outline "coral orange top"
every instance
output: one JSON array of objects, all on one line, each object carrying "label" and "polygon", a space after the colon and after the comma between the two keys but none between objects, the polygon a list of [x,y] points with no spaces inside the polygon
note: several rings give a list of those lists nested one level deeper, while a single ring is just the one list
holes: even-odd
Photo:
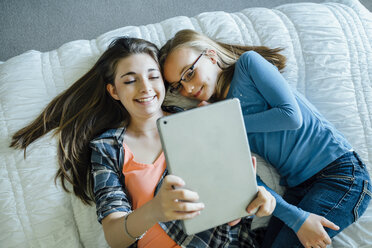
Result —
[{"label": "coral orange top", "polygon": [[[134,161],[134,155],[126,144],[124,144],[124,159],[123,172],[125,176],[125,185],[131,197],[133,205],[133,209],[140,207],[154,197],[154,191],[166,167],[165,157],[163,151],[153,164],[145,164]],[[159,224],[156,224],[146,232],[146,234],[138,243],[138,247],[143,248],[143,247],[160,248],[168,248],[180,247],[167,234],[160,226]]]}]

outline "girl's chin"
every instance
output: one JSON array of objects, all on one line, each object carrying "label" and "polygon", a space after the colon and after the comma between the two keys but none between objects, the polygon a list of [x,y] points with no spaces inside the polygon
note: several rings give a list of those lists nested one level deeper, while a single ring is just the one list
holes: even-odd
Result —
[{"label": "girl's chin", "polygon": [[200,101],[207,101],[211,98],[207,96],[205,92],[201,92],[201,94],[196,97],[195,96],[191,96],[188,94],[182,94],[181,92],[181,95],[187,98]]},{"label": "girl's chin", "polygon": [[212,96],[208,94],[206,93],[208,92],[203,92],[203,94],[202,94],[196,98],[198,99],[197,100],[201,102],[204,101],[208,102]]}]

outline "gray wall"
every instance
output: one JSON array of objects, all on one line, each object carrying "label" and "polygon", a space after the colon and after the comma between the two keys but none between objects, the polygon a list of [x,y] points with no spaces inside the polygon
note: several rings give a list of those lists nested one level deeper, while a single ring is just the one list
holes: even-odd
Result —
[{"label": "gray wall", "polygon": [[[152,23],[156,23],[168,18],[181,15],[192,17],[202,12],[222,10],[228,12],[235,12],[248,7],[266,7],[271,8],[286,3],[303,2],[307,0],[267,0],[190,0],[186,1],[176,0],[56,0],[0,0],[0,61],[4,61],[14,56],[31,49],[42,51],[52,50],[69,41],[81,39],[93,39],[106,32],[114,29],[130,25],[144,25]],[[360,0],[370,11],[372,7],[372,0]],[[308,0],[308,2],[322,3],[324,0]]]}]

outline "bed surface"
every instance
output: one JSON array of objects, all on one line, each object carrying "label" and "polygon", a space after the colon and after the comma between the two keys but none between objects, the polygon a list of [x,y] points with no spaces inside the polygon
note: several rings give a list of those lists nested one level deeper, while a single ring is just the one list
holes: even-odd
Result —
[{"label": "bed surface", "polygon": [[[23,151],[10,149],[9,144],[13,133],[27,124],[37,116],[50,100],[89,70],[113,38],[124,35],[138,37],[152,41],[160,47],[180,29],[194,29],[220,41],[251,45],[262,45],[285,48],[283,54],[289,59],[283,75],[291,85],[306,96],[349,140],[368,166],[368,171],[372,174],[372,48],[372,14],[356,0],[330,0],[322,4],[308,3],[286,4],[273,9],[261,8],[248,8],[235,13],[217,12],[206,12],[191,18],[181,16],[165,20],[159,23],[142,26],[129,26],[110,31],[92,40],[80,40],[67,43],[55,50],[48,52],[30,51],[0,63],[0,238],[0,247],[106,247],[102,229],[96,219],[95,208],[86,206],[71,194],[65,193],[59,185],[55,186],[53,181],[57,166],[55,138],[50,134],[40,139],[27,149],[27,160],[23,159]],[[372,203],[366,212],[359,220],[333,239],[333,247],[372,247]],[[281,193],[281,189],[278,185],[278,174],[259,158],[258,172],[265,182]],[[168,97],[166,104],[180,103],[185,106],[192,106],[192,102],[180,98]],[[267,219],[256,219],[254,226],[264,225]]]}]

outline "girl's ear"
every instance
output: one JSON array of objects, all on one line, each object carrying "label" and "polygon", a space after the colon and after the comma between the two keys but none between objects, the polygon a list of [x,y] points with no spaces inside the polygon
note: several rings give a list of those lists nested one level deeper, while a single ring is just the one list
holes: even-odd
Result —
[{"label": "girl's ear", "polygon": [[218,61],[218,59],[216,51],[212,49],[208,49],[206,53],[206,54],[211,60],[213,64],[216,64]]},{"label": "girl's ear", "polygon": [[114,98],[116,100],[120,100],[115,86],[111,84],[107,84],[106,88],[109,93],[113,99]]}]

